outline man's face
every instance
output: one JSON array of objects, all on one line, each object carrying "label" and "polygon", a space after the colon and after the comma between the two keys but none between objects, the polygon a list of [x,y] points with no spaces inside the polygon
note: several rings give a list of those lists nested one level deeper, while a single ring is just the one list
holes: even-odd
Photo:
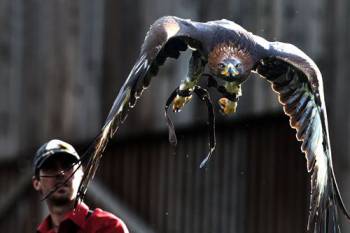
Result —
[{"label": "man's face", "polygon": [[39,171],[39,177],[33,178],[33,184],[34,188],[38,191],[44,196],[59,186],[62,186],[54,192],[48,196],[47,200],[53,204],[58,206],[67,204],[75,200],[77,193],[78,188],[83,175],[82,168],[79,168],[77,172],[73,174],[78,165],[72,165],[77,161],[69,155],[60,155],[56,156],[54,155],[46,161],[42,166]]}]

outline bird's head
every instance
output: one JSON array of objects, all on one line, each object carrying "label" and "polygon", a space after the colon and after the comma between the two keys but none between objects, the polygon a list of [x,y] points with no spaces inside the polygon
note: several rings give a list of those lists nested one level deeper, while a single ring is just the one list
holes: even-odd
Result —
[{"label": "bird's head", "polygon": [[235,59],[225,59],[225,60],[218,63],[216,71],[216,76],[217,76],[224,79],[228,81],[233,81],[239,77],[243,72],[242,68],[242,64],[239,60]]},{"label": "bird's head", "polygon": [[214,48],[212,52],[208,55],[208,64],[210,72],[215,76],[229,82],[235,82],[240,83],[246,80],[250,73],[253,65],[252,59],[249,53],[242,49],[238,48],[232,44],[228,44],[224,43],[225,44],[220,44]]}]

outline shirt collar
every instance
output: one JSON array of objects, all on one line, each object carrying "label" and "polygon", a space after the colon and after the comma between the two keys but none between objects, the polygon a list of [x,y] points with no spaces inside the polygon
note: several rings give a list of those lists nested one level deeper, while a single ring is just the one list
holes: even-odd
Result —
[{"label": "shirt collar", "polygon": [[37,231],[38,232],[48,232],[50,229],[50,215],[46,217],[42,223],[38,226]]},{"label": "shirt collar", "polygon": [[72,221],[82,229],[83,229],[85,225],[86,219],[87,213],[88,215],[89,208],[86,204],[82,203],[79,203],[76,208],[68,213],[67,214],[65,220],[68,219],[69,219]]},{"label": "shirt collar", "polygon": [[[67,213],[64,220],[61,222],[65,221],[70,220],[79,227],[79,228],[84,229],[86,221],[86,217],[88,213],[89,209],[89,208],[86,204],[82,203],[79,203],[75,209]],[[47,232],[50,230],[51,222],[51,218],[49,214],[44,220],[37,228],[38,232]]]}]

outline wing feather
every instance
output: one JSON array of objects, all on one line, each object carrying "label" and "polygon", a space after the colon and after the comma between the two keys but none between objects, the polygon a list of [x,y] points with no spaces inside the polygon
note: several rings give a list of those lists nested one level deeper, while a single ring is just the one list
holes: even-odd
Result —
[{"label": "wing feather", "polygon": [[298,113],[307,101],[308,95],[300,88],[297,89],[291,93],[289,97],[285,99],[279,98],[280,103],[281,102],[285,102],[286,103],[284,106],[284,110],[287,114],[291,115],[294,113]]},{"label": "wing feather", "polygon": [[199,48],[201,44],[196,31],[196,26],[190,21],[174,17],[168,16],[159,19],[152,25],[147,33],[138,58],[129,74],[127,79],[121,88],[107,117],[103,127],[100,133],[94,141],[82,160],[87,160],[85,167],[85,171],[78,193],[78,199],[83,199],[85,195],[89,182],[93,179],[103,152],[109,140],[126,118],[129,110],[134,107],[142,93],[149,85],[153,76],[157,74],[160,66],[165,62],[168,57],[174,58],[178,58],[181,51],[186,50],[189,44],[192,48]]},{"label": "wing feather", "polygon": [[[326,110],[323,92],[322,76],[318,68],[311,59],[295,46],[278,42],[268,42],[262,38],[248,34],[246,40],[238,41],[244,43],[254,38],[254,43],[246,43],[257,49],[256,56],[264,56],[264,60],[257,67],[257,71],[269,81],[271,82],[273,90],[277,92],[285,113],[290,117],[290,126],[296,130],[296,138],[302,142],[301,149],[305,154],[307,162],[307,171],[311,173],[310,212],[308,222],[308,232],[329,233],[339,233],[337,206],[339,206],[345,215],[350,219],[349,215],[344,205],[339,192],[333,169]],[[188,46],[199,50],[204,49],[206,54],[210,48],[210,38],[215,36],[216,31],[210,31],[212,27],[219,24],[223,27],[231,30],[229,34],[224,34],[233,40],[237,39],[234,35],[238,31],[242,34],[247,35],[246,31],[227,21],[218,21],[206,23],[198,23],[174,17],[168,16],[161,18],[155,22],[147,33],[138,58],[128,77],[113,104],[101,132],[93,143],[92,149],[87,154],[88,161],[83,179],[79,188],[79,198],[83,198],[88,185],[95,173],[105,147],[107,143],[127,116],[128,111],[134,106],[145,88],[150,84],[152,77],[156,75],[161,65],[165,62],[168,57],[177,58],[182,50],[186,50]]]},{"label": "wing feather", "polygon": [[[308,232],[329,233],[336,233],[340,232],[338,219],[337,206],[339,206],[345,215],[349,218],[349,215],[344,205],[338,189],[333,169],[331,152],[325,103],[323,95],[323,90],[322,77],[318,68],[312,60],[295,46],[278,42],[272,42],[267,53],[268,55],[257,68],[258,73],[265,77],[271,84],[274,91],[278,93],[280,102],[283,106],[284,112],[290,117],[290,124],[292,128],[296,129],[296,139],[302,142],[301,149],[305,155],[307,163],[307,171],[311,173],[311,188],[308,227]],[[280,73],[276,74],[277,69]]]}]

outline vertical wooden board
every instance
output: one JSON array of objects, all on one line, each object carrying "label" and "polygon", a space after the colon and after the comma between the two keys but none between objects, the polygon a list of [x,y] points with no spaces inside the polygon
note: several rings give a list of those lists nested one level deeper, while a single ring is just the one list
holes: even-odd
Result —
[{"label": "vertical wooden board", "polygon": [[235,184],[227,185],[229,183],[230,179],[230,174],[232,171],[232,167],[230,167],[230,160],[231,160],[233,156],[222,157],[221,155],[225,153],[228,146],[227,144],[232,143],[231,139],[225,130],[225,133],[220,137],[218,137],[218,141],[224,142],[226,142],[221,145],[218,145],[218,149],[221,148],[214,154],[221,157],[221,161],[219,167],[219,173],[221,173],[221,188],[222,190],[217,194],[219,197],[219,201],[218,205],[222,212],[220,218],[217,219],[217,223],[216,223],[218,228],[217,232],[223,232],[227,230],[229,225],[230,214],[229,207],[229,199],[230,195],[228,194],[229,192],[230,187],[234,185]]},{"label": "vertical wooden board", "polygon": [[[249,200],[247,206],[248,211],[247,212],[247,217],[248,219],[247,224],[248,224],[247,228],[247,232],[255,232],[255,224],[249,224],[251,220],[252,221],[256,221],[257,219],[256,214],[255,216],[256,210],[253,210],[256,200],[256,196],[254,190],[255,190],[254,186],[256,183],[257,171],[257,167],[256,169],[257,164],[254,156],[257,152],[257,151],[256,147],[250,146],[249,148],[248,146],[247,157],[248,155],[247,161],[249,170],[247,172],[247,191],[248,195],[247,200]],[[253,129],[248,136],[248,141],[252,142],[253,144],[254,140],[256,133]]]},{"label": "vertical wooden board", "polygon": [[188,180],[188,175],[187,171],[186,166],[184,166],[186,160],[187,160],[186,156],[185,147],[182,143],[177,146],[177,148],[172,148],[169,144],[170,150],[169,149],[170,156],[175,156],[175,173],[174,171],[175,181],[174,185],[175,187],[175,195],[174,200],[175,206],[173,212],[174,217],[172,223],[173,224],[172,229],[173,232],[179,232],[181,231],[185,233],[187,229],[186,225],[182,222],[183,218],[181,217],[185,216],[188,211],[188,207],[186,204],[185,198],[187,193],[191,191],[185,187],[186,180]]},{"label": "vertical wooden board", "polygon": [[160,167],[159,165],[160,161],[160,156],[159,145],[156,143],[152,143],[150,150],[151,157],[150,158],[150,176],[149,195],[150,197],[148,201],[149,203],[148,216],[149,214],[149,221],[152,227],[152,228],[157,229],[158,227],[156,226],[157,220],[157,214],[158,214],[157,210],[159,202],[159,194],[158,190],[159,182],[159,173]]},{"label": "vertical wooden board", "polygon": [[[238,152],[241,146],[240,142],[242,134],[241,134],[239,129],[232,130],[234,129],[228,128],[230,129],[226,129],[225,137],[222,142],[224,149],[223,154],[229,155],[225,159],[225,164],[223,168],[224,172],[229,176],[225,180],[224,185],[226,188],[226,192],[224,188],[224,194],[223,204],[227,210],[226,214],[223,217],[227,222],[224,224],[226,232],[236,232],[240,233],[243,232],[239,230],[238,225],[239,218],[238,217],[241,213],[237,213],[236,209],[240,209],[238,203],[239,195],[237,195],[240,189],[242,191],[244,190],[239,187],[239,182],[236,182],[239,180],[240,168],[240,163],[239,165],[240,156],[246,156]],[[240,199],[241,203],[245,200]]]},{"label": "vertical wooden board", "polygon": [[78,18],[74,20],[76,24],[79,24],[79,31],[75,32],[74,25],[70,26],[71,34],[79,33],[77,57],[78,57],[77,64],[74,68],[76,71],[76,75],[70,78],[74,78],[73,89],[73,101],[74,105],[68,110],[71,114],[67,114],[67,122],[72,121],[69,134],[77,140],[83,140],[90,137],[95,134],[97,130],[101,127],[101,116],[100,95],[102,83],[103,42],[104,22],[103,18],[104,14],[104,1],[90,0],[88,2],[84,1],[79,1],[79,9],[73,9],[73,14],[79,10]]},{"label": "vertical wooden board", "polygon": [[[213,156],[208,162],[207,166],[211,166],[211,181],[212,179],[211,190],[212,196],[210,205],[211,211],[211,217],[209,222],[208,223],[208,228],[209,228],[211,232],[222,232],[219,230],[220,224],[219,220],[221,219],[222,211],[220,203],[221,196],[223,192],[222,191],[223,186],[221,184],[222,178],[223,180],[222,173],[222,169],[221,165],[222,157],[220,157],[221,152],[221,148],[222,147],[218,146],[215,152],[212,156]],[[206,152],[204,152],[205,156]]]},{"label": "vertical wooden board", "polygon": [[184,207],[186,210],[183,221],[187,222],[186,223],[186,233],[194,232],[199,228],[198,233],[203,231],[201,227],[203,222],[202,213],[205,204],[203,200],[203,195],[205,195],[203,189],[204,178],[203,173],[203,169],[199,169],[199,164],[202,158],[201,147],[202,147],[201,140],[197,137],[189,137],[185,133],[184,139],[186,143],[185,158],[184,163],[186,171],[187,176],[185,190],[185,198]]},{"label": "vertical wooden board", "polygon": [[[276,175],[275,176],[275,182],[276,182],[274,194],[275,199],[274,197],[275,215],[277,220],[276,223],[275,227],[274,232],[280,232],[284,230],[284,220],[285,218],[283,205],[284,201],[281,194],[284,187],[284,183],[280,176]],[[277,169],[278,168],[283,165],[283,159],[282,155],[284,150],[283,144],[278,140],[275,146],[275,151],[277,156],[275,156],[276,164],[275,163]],[[278,132],[280,132],[280,129],[278,129]]]},{"label": "vertical wooden board", "polygon": [[[203,196],[205,195],[203,192],[204,182],[204,173],[203,169],[199,169],[198,166],[201,160],[200,153],[202,145],[200,142],[200,139],[196,138],[197,139],[191,140],[192,144],[192,150],[191,151],[188,144],[187,149],[186,155],[189,158],[186,164],[190,164],[192,171],[193,176],[189,177],[186,182],[188,187],[193,187],[192,195],[191,193],[187,194],[192,196],[193,204],[193,209],[192,209],[194,217],[193,222],[190,224],[188,232],[203,232],[203,212],[205,203],[203,201]],[[191,178],[195,179],[191,181]],[[195,183],[192,185],[191,183]]]},{"label": "vertical wooden board", "polygon": [[[213,164],[211,163],[209,169],[208,165],[202,169],[202,177],[204,181],[204,183],[202,187],[203,199],[203,206],[202,221],[203,219],[202,225],[203,229],[202,232],[207,233],[209,233],[211,229],[209,227],[212,214],[211,211],[212,211],[211,207],[212,191],[212,186],[211,171]],[[205,145],[202,140],[199,139],[201,138],[197,138],[198,141],[199,151],[198,157],[202,159],[205,154],[206,149]]]},{"label": "vertical wooden board", "polygon": [[130,156],[131,164],[130,170],[128,175],[128,179],[130,182],[130,186],[128,195],[130,196],[131,204],[132,208],[139,209],[139,200],[138,200],[140,189],[140,173],[141,173],[140,169],[139,156],[140,151],[141,153],[141,148],[142,144],[136,143],[134,146],[132,153],[128,156]]},{"label": "vertical wooden board", "polygon": [[23,36],[22,9],[23,5],[22,1],[18,0],[16,1],[2,1],[1,4],[0,20],[1,24],[0,49],[0,89],[1,96],[0,107],[0,134],[1,158],[11,157],[20,151],[18,139],[20,127],[19,121],[20,121],[19,115],[21,111],[20,107],[21,89],[22,54],[20,52],[23,45]]},{"label": "vertical wooden board", "polygon": [[157,215],[158,219],[157,220],[157,227],[158,231],[163,232],[165,232],[166,228],[166,222],[165,211],[167,207],[166,205],[167,203],[167,199],[165,193],[166,193],[167,181],[168,176],[167,161],[167,149],[164,145],[164,143],[160,144],[160,149],[159,149],[161,157],[159,159],[160,161],[159,166],[159,186],[157,187],[159,200]]},{"label": "vertical wooden board", "polygon": [[239,129],[237,136],[235,137],[237,141],[236,148],[233,149],[238,156],[236,160],[238,168],[235,172],[237,182],[236,191],[239,190],[237,197],[235,199],[235,205],[240,211],[240,213],[236,213],[237,218],[236,222],[236,226],[237,232],[247,232],[247,227],[248,219],[246,218],[247,214],[247,208],[246,204],[248,200],[247,197],[247,191],[248,183],[247,185],[248,169],[248,161],[246,156],[248,155],[248,148],[250,148],[249,133],[244,130],[245,126],[239,127],[240,131]]},{"label": "vertical wooden board", "polygon": [[166,208],[164,209],[165,213],[166,225],[166,231],[169,232],[174,232],[174,224],[173,226],[175,215],[176,217],[175,212],[176,205],[175,201],[177,194],[175,185],[176,183],[176,178],[177,174],[175,168],[175,155],[169,153],[170,149],[169,148],[166,152],[167,162],[167,173],[168,171],[166,186],[165,188],[167,197],[165,198],[167,199]]},{"label": "vertical wooden board", "polygon": [[[268,208],[268,213],[266,217],[266,221],[267,225],[266,230],[268,232],[272,232],[273,230],[273,226],[275,222],[275,219],[272,213],[273,213],[274,209],[273,208],[273,202],[274,202],[272,198],[270,198],[274,196],[274,192],[273,191],[276,184],[274,179],[275,173],[276,161],[274,157],[272,156],[274,153],[274,145],[271,143],[267,143],[275,140],[275,134],[272,130],[267,132],[266,139],[266,143],[264,143],[266,147],[267,154],[266,161],[266,165],[268,176],[267,186],[265,187],[268,191],[267,190],[266,204]],[[276,155],[279,156],[281,155]]]},{"label": "vertical wooden board", "polygon": [[254,144],[257,148],[255,155],[256,160],[253,162],[257,163],[257,170],[258,174],[259,174],[255,183],[257,189],[254,193],[257,198],[258,202],[258,208],[256,211],[258,215],[256,222],[256,231],[260,230],[263,232],[267,232],[267,226],[265,217],[270,211],[267,201],[268,199],[266,192],[265,193],[267,183],[269,179],[267,172],[266,173],[268,164],[267,163],[268,159],[271,155],[266,153],[265,142],[267,131],[263,130],[257,125],[258,134],[254,141]]},{"label": "vertical wooden board", "polygon": [[[142,211],[139,213],[147,219],[149,219],[148,211],[150,207],[149,202],[151,198],[149,190],[151,186],[151,166],[150,162],[152,158],[153,154],[150,154],[149,150],[146,150],[146,147],[143,145],[140,152],[139,153],[138,158],[140,170],[140,174],[138,180],[139,185],[138,200],[139,201],[138,205],[140,210]],[[143,179],[143,177],[150,177],[147,179]]]}]

